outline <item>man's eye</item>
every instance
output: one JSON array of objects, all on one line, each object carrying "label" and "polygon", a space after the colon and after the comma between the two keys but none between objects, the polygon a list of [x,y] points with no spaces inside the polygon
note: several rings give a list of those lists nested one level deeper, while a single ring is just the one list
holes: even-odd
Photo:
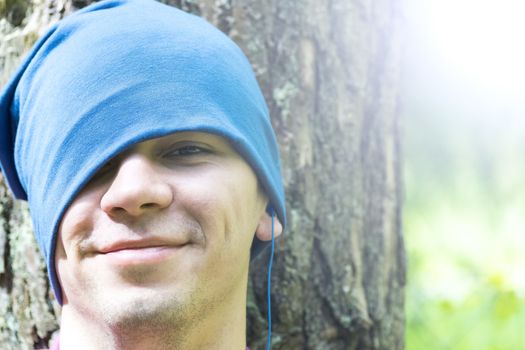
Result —
[{"label": "man's eye", "polygon": [[166,153],[166,156],[171,157],[189,156],[207,153],[209,152],[205,149],[198,146],[192,145],[186,145],[177,148]]},{"label": "man's eye", "polygon": [[99,172],[101,172],[101,174],[104,174],[112,171],[117,165],[117,160],[113,159],[110,159],[109,161],[104,164],[102,168],[99,169]]},{"label": "man's eye", "polygon": [[110,174],[113,170],[116,165],[116,161],[113,159],[111,159],[102,166],[93,176],[91,180],[92,181],[97,181],[101,179],[106,177],[106,175]]}]

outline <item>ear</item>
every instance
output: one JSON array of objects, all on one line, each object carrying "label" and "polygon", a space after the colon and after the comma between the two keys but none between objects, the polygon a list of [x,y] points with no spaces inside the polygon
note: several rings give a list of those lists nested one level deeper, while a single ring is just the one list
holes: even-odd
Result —
[{"label": "ear", "polygon": [[[262,241],[270,241],[272,238],[272,219],[270,215],[265,211],[264,212],[260,219],[255,233],[257,238]],[[283,227],[278,218],[274,214],[274,238],[275,238],[281,235]]]}]

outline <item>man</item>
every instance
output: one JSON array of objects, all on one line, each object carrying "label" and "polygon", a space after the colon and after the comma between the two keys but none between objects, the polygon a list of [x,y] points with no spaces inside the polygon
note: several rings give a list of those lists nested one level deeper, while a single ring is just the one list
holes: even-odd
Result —
[{"label": "man", "polygon": [[51,285],[62,308],[59,349],[244,349],[246,345],[246,295],[249,261],[281,231],[285,218],[284,198],[277,146],[265,103],[248,61],[237,46],[223,34],[202,19],[150,0],[111,0],[97,3],[75,13],[51,28],[34,46],[0,96],[0,163],[9,186],[17,198],[28,200],[38,243],[46,259]]}]

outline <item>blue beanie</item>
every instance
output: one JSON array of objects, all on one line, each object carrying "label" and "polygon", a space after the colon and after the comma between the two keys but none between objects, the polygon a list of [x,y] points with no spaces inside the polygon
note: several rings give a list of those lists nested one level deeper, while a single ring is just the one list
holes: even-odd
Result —
[{"label": "blue beanie", "polygon": [[[195,131],[212,133],[226,138],[254,170],[270,201],[269,210],[274,210],[281,223],[285,224],[285,204],[278,149],[267,107],[248,60],[235,43],[205,20],[172,7],[150,0],[108,0],[91,5],[69,16],[49,29],[35,44],[0,95],[0,166],[9,186],[16,198],[28,200],[37,241],[46,259],[50,281],[58,301],[62,304],[61,291],[55,269],[54,258],[58,227],[65,211],[78,193],[100,167],[111,158],[135,143],[181,131]],[[252,248],[252,257],[266,244],[255,239]]]}]

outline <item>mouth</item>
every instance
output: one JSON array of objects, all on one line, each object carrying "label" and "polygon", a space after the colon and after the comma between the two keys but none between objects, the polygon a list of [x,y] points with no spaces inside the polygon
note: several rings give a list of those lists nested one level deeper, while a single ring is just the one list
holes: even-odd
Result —
[{"label": "mouth", "polygon": [[100,250],[98,256],[108,262],[109,264],[122,267],[132,265],[148,265],[161,263],[172,258],[178,252],[185,247],[188,243],[171,243],[151,241],[127,241],[123,242],[117,242]]}]

